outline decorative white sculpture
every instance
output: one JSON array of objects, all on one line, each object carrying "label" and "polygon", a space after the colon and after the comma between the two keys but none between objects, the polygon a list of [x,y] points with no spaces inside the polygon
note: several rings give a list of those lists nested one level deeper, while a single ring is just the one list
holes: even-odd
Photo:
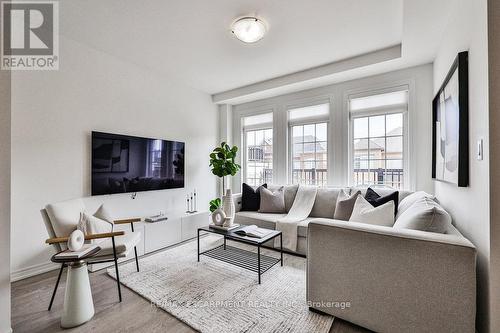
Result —
[{"label": "decorative white sculpture", "polygon": [[235,211],[235,207],[234,202],[232,198],[232,193],[231,189],[227,189],[225,194],[227,195],[223,196],[222,203],[222,207],[226,215],[225,221],[223,225],[225,227],[231,227],[233,224]]},{"label": "decorative white sculpture", "polygon": [[212,214],[212,219],[213,223],[217,226],[221,226],[224,224],[226,217],[226,215],[222,208],[217,208]]},{"label": "decorative white sculpture", "polygon": [[84,235],[82,231],[77,229],[71,233],[68,239],[67,245],[69,250],[72,251],[77,251],[81,249],[84,243]]}]

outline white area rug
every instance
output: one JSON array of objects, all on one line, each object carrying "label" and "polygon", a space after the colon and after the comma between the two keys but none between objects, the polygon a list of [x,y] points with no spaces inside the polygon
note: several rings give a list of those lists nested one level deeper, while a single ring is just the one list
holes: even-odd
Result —
[{"label": "white area rug", "polygon": [[[306,259],[284,254],[284,267],[277,264],[262,275],[262,285],[257,283],[257,273],[204,256],[197,263],[197,245],[195,240],[139,260],[141,272],[136,272],[135,262],[120,266],[120,281],[129,288],[197,330],[206,332],[328,332],[333,322],[333,317],[309,311],[306,302],[306,292],[305,271]],[[211,235],[200,239],[202,251],[220,244],[222,240],[217,236]],[[256,251],[253,247],[228,241],[231,245]],[[263,254],[279,255],[276,251],[262,250]],[[107,273],[115,279],[114,269],[109,268]]]}]

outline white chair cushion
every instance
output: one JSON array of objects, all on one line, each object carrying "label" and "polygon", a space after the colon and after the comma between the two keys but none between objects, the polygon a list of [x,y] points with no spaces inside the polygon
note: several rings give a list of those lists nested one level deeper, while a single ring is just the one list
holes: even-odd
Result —
[{"label": "white chair cushion", "polygon": [[75,230],[77,226],[80,219],[80,213],[84,212],[85,206],[81,199],[71,200],[47,205],[46,208],[47,213],[51,221],[54,232],[57,237],[64,237],[69,236],[70,233]]},{"label": "white chair cushion", "polygon": [[375,225],[387,226],[392,227],[394,224],[394,201],[390,201],[382,205],[377,207],[373,207],[362,195],[358,195],[349,221]]},{"label": "white chair cushion", "polygon": [[[117,255],[122,256],[127,255],[130,250],[140,242],[141,238],[141,233],[136,231],[137,232],[128,232],[124,235],[115,237],[115,246]],[[113,255],[112,239],[110,238],[99,240],[96,244],[100,246],[102,250],[98,253],[98,257]]]}]

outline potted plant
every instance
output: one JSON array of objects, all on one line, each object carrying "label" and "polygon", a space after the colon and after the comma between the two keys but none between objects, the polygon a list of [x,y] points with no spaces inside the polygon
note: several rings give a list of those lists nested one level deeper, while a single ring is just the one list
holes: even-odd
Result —
[{"label": "potted plant", "polygon": [[[235,162],[236,155],[238,150],[237,146],[230,147],[226,142],[222,142],[219,146],[214,149],[210,155],[210,166],[212,169],[212,173],[222,179],[222,191],[223,197],[221,203],[219,199],[215,199],[210,202],[210,209],[214,208],[213,212],[217,211],[217,208],[222,208],[226,216],[226,221],[224,224],[227,226],[231,226],[234,219],[234,204],[232,198],[231,189],[225,189],[225,176],[234,176],[241,168],[241,166]],[[216,200],[219,200],[218,205]]]},{"label": "potted plant", "polygon": [[221,199],[219,198],[218,198],[211,200],[209,203],[210,207],[209,208],[210,212],[212,213],[221,207]]}]

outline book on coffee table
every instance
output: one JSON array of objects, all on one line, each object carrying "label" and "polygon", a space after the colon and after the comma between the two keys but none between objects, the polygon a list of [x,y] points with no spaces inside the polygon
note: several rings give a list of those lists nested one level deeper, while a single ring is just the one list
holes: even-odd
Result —
[{"label": "book on coffee table", "polygon": [[231,226],[230,227],[218,226],[212,223],[210,223],[209,226],[211,228],[224,231],[229,231],[237,228],[241,226],[238,224],[234,224]]},{"label": "book on coffee table", "polygon": [[255,225],[250,225],[239,229],[234,232],[234,233],[239,235],[241,236],[245,236],[255,238],[262,238],[267,236],[273,232],[273,230],[272,230],[261,228]]}]

